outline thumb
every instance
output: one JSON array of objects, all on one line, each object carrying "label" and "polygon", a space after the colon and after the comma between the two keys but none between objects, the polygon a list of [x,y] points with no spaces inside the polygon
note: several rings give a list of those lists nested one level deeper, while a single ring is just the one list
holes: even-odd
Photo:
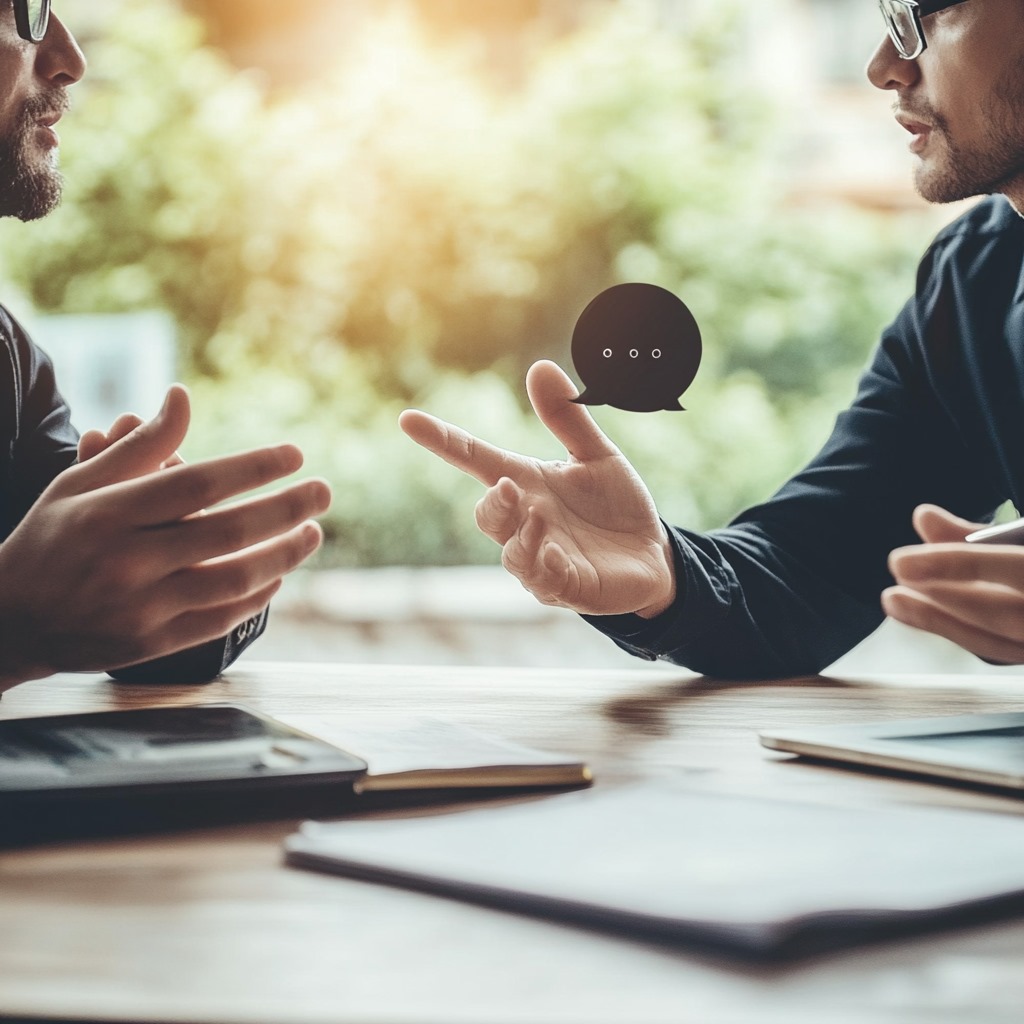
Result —
[{"label": "thumb", "polygon": [[983,527],[984,524],[974,523],[956,516],[937,505],[924,504],[917,507],[913,514],[913,525],[921,539],[927,543],[946,543],[963,541],[967,534]]},{"label": "thumb", "polygon": [[582,463],[620,454],[618,449],[601,430],[585,406],[572,403],[580,395],[573,382],[558,365],[551,361],[543,360],[534,364],[528,372],[526,382],[531,403],[539,419],[564,446],[571,456]]},{"label": "thumb", "polygon": [[190,420],[190,402],[187,391],[181,384],[174,384],[168,391],[161,409],[154,418],[137,426],[124,436],[69,472],[74,474],[75,488],[79,491],[88,491],[145,475],[158,470],[164,462],[174,457],[187,432]]}]

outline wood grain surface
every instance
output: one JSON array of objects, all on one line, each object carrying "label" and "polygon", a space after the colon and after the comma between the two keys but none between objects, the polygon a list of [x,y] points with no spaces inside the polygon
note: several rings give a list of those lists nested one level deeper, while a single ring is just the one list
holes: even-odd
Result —
[{"label": "wood grain surface", "polygon": [[[295,820],[244,827],[46,846],[0,853],[0,1019],[360,1024],[643,1024],[732,1024],[887,1024],[891,1022],[1019,1022],[1024,1019],[1024,921],[878,946],[781,969],[747,969],[644,943],[282,866],[279,843],[296,825]],[[601,672],[252,663],[205,687],[129,687],[95,676],[61,676],[11,689],[0,702],[0,717],[233,699],[272,713],[441,715],[513,740],[587,757],[601,786],[636,778],[677,776],[702,789],[826,802],[833,805],[940,804],[1022,815],[1024,799],[806,763],[761,749],[754,735],[759,728],[1022,709],[1024,676],[818,678],[766,683],[718,683],[659,666]]]}]

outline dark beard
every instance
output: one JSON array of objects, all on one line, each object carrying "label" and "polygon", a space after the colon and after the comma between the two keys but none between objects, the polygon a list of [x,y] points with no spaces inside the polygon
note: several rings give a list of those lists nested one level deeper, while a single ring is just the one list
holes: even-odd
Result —
[{"label": "dark beard", "polygon": [[1020,126],[1024,117],[1024,65],[1017,65],[996,85],[992,97],[982,102],[979,117],[988,124],[987,145],[983,151],[966,151],[955,144],[947,121],[926,103],[917,114],[927,118],[946,141],[948,158],[944,172],[916,181],[917,191],[927,201],[935,203],[951,203],[976,196],[999,193],[1020,180],[1024,172],[1024,143],[1020,138]]},{"label": "dark beard", "polygon": [[55,167],[30,167],[27,158],[32,133],[37,130],[39,118],[50,112],[67,110],[67,98],[60,93],[50,97],[38,97],[26,102],[19,124],[11,135],[0,140],[0,217],[15,217],[23,221],[35,220],[46,216],[59,205],[63,188],[63,177]]}]

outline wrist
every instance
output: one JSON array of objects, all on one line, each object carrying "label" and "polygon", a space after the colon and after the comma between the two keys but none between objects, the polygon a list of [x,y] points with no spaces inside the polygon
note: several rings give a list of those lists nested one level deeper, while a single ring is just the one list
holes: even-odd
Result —
[{"label": "wrist", "polygon": [[656,595],[652,601],[635,611],[635,614],[644,619],[653,619],[667,611],[677,601],[678,589],[674,552],[667,530],[662,523],[662,539],[659,550]]},{"label": "wrist", "polygon": [[668,610],[674,602],[676,597],[676,591],[674,585],[671,591],[667,597],[657,601],[641,609],[637,609],[635,614],[644,619],[654,619]]}]

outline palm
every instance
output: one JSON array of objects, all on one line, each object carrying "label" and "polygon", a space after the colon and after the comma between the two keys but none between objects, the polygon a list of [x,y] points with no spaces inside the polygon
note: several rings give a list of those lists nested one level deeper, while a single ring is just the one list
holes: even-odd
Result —
[{"label": "palm", "polygon": [[636,471],[599,429],[585,408],[569,401],[576,393],[571,381],[553,363],[535,365],[528,379],[531,400],[540,419],[565,444],[570,456],[564,461],[544,462],[497,448],[454,426],[417,412],[402,414],[402,427],[413,439],[458,468],[476,477],[489,488],[476,510],[480,529],[503,547],[503,565],[542,602],[589,614],[608,615],[663,606],[673,591],[671,560],[667,553],[666,536],[652,498]]},{"label": "palm", "polygon": [[635,610],[648,602],[655,577],[665,562],[661,556],[663,531],[653,500],[635,470],[620,453],[589,461],[543,462],[525,459],[517,474],[507,474],[523,491],[523,504],[534,511],[542,525],[543,540],[539,557],[543,558],[544,548],[564,554],[564,565],[571,565],[574,571],[566,573],[568,588],[555,602],[589,614],[613,614]]}]

